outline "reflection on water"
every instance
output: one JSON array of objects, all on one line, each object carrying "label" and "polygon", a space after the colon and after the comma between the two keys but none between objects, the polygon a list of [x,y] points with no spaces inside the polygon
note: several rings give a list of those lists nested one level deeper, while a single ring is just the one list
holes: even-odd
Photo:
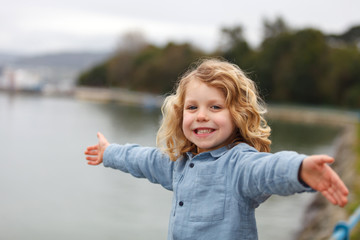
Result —
[{"label": "reflection on water", "polygon": [[[0,142],[1,150],[0,171],[0,239],[166,239],[168,219],[172,194],[158,186],[116,171],[99,166],[95,167],[86,165],[83,153],[86,146],[96,143],[96,132],[101,130],[110,141],[120,143],[133,142],[154,147],[156,133],[160,117],[160,111],[148,111],[141,108],[86,102],[81,102],[66,98],[46,98],[28,95],[9,95],[0,93]],[[287,198],[279,197],[272,197],[260,207],[257,216],[260,239],[290,239],[300,223],[302,207],[310,195],[301,194]],[[337,130],[316,126],[302,126],[273,122],[273,150],[290,149],[304,152],[309,154],[329,150]]]},{"label": "reflection on water", "polygon": [[271,121],[270,119],[269,124],[272,129],[271,139],[273,143],[272,146],[272,152],[275,152],[283,150],[292,150],[307,154],[325,153],[327,154],[334,155],[333,150],[331,147],[334,140],[334,136],[338,135],[340,133],[340,129],[336,127],[332,126],[326,126],[318,124],[299,124],[280,121]]}]

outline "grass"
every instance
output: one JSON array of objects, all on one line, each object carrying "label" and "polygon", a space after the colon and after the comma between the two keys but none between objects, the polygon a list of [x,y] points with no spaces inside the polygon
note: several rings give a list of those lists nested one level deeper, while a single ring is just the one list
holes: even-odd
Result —
[{"label": "grass", "polygon": [[[357,157],[355,164],[356,177],[354,180],[354,184],[351,189],[352,193],[352,198],[347,208],[349,215],[353,214],[356,208],[360,206],[360,123],[358,123],[357,126],[357,137],[355,145],[355,150]],[[351,233],[351,239],[360,239],[360,223],[358,222],[356,226],[354,228]]]}]

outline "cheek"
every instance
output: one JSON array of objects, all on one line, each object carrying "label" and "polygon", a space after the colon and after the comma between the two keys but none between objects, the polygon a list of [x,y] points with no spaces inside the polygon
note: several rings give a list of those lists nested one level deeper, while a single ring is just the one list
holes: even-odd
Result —
[{"label": "cheek", "polygon": [[187,131],[189,131],[190,126],[192,122],[192,119],[190,115],[186,114],[184,114],[183,117],[182,124],[182,128],[184,132]]},{"label": "cheek", "polygon": [[230,115],[228,115],[224,116],[220,121],[219,119],[219,124],[221,124],[221,126],[225,128],[227,131],[232,132],[234,131],[235,127],[235,125]]}]

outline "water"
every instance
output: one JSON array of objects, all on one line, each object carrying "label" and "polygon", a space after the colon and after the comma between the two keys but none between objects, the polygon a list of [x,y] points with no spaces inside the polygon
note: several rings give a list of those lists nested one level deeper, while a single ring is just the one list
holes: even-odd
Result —
[{"label": "water", "polygon": [[[122,143],[131,142],[154,147],[160,114],[158,111],[149,111],[139,108],[89,102],[83,102],[68,98],[46,98],[34,95],[10,95],[0,92],[0,147],[1,151],[0,170],[0,239],[135,239],[166,239],[172,193],[157,185],[151,184],[145,179],[137,179],[121,172],[99,166],[87,166],[83,153],[87,145],[96,144],[96,132],[101,130],[110,142]],[[260,239],[290,239],[301,223],[301,216],[304,206],[312,195],[308,193],[285,198],[273,196],[257,210],[259,234]],[[274,151],[290,149],[309,154],[316,153],[331,153],[331,145],[337,130],[314,126],[293,125],[273,122],[273,131]]]},{"label": "water", "polygon": [[[286,197],[272,196],[257,209],[256,216],[258,225],[259,239],[280,239],[285,240],[294,239],[299,230],[299,226],[303,225],[303,215],[306,207],[313,197],[314,193],[303,193]],[[293,150],[307,155],[316,154],[323,154],[334,155],[334,150],[333,146],[335,138],[340,132],[340,129],[326,126],[312,124],[312,125],[289,123],[269,120],[269,124],[272,129],[271,141],[273,141],[272,148],[272,152],[284,150]]]}]

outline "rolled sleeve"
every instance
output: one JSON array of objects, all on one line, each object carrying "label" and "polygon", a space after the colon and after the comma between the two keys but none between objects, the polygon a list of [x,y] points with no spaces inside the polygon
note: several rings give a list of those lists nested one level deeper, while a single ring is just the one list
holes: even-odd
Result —
[{"label": "rolled sleeve", "polygon": [[128,172],[125,166],[125,158],[120,156],[124,155],[123,150],[124,152],[124,146],[116,144],[110,144],[106,149],[103,156],[103,165],[106,167],[108,167],[120,170],[124,172]]},{"label": "rolled sleeve", "polygon": [[110,144],[106,149],[104,153],[103,160],[104,166],[120,170],[126,173],[129,173],[134,176],[138,178],[147,178],[150,182],[155,183],[161,184],[165,189],[172,190],[173,163],[168,157],[168,156],[161,152],[159,149],[150,147],[142,147],[138,145],[134,144],[124,144],[126,145]]},{"label": "rolled sleeve", "polygon": [[242,157],[246,160],[240,162],[241,166],[241,172],[237,175],[241,177],[238,180],[239,194],[241,194],[260,203],[267,199],[270,195],[274,194],[284,196],[286,196],[307,191],[312,191],[311,188],[301,183],[298,178],[299,170],[303,160],[307,156],[294,152],[284,151],[273,154],[267,153],[254,153],[246,154]]},{"label": "rolled sleeve", "polygon": [[287,176],[288,174],[289,182],[289,192],[290,194],[294,193],[298,193],[306,191],[313,191],[312,188],[311,188],[304,183],[300,181],[299,176],[300,167],[301,167],[303,160],[308,156],[300,154],[293,153],[291,154],[296,155],[289,161],[288,162],[288,168],[289,170]]},{"label": "rolled sleeve", "polygon": [[283,151],[275,154],[270,154],[267,165],[265,169],[265,174],[266,178],[263,180],[262,185],[264,186],[263,190],[269,194],[275,194],[283,196],[286,196],[306,191],[310,191],[312,189],[305,186],[299,181],[298,176],[300,167],[306,155],[296,153],[296,152],[287,151]]}]

